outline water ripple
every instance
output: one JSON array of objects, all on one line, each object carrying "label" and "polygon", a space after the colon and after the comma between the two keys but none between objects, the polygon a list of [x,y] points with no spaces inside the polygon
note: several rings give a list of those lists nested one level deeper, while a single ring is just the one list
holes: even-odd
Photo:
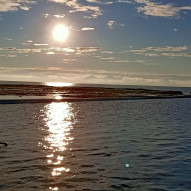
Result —
[{"label": "water ripple", "polygon": [[191,140],[190,136],[191,132],[191,118],[189,117],[191,113],[191,99],[170,99],[168,100],[135,100],[98,102],[58,103],[45,104],[41,103],[35,104],[28,104],[0,105],[0,111],[2,116],[0,119],[0,125],[1,141],[7,141],[9,144],[7,148],[0,144],[0,190],[10,191],[15,190],[23,191],[28,190],[48,190],[89,191],[93,190],[116,191],[138,190],[159,191],[189,191],[191,187],[190,179],[191,169]]}]

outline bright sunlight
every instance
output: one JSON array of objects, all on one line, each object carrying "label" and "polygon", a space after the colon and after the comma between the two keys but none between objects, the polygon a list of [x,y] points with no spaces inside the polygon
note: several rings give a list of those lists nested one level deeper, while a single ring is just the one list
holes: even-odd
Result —
[{"label": "bright sunlight", "polygon": [[60,24],[56,26],[55,27],[53,30],[53,37],[56,41],[61,42],[63,42],[68,38],[69,34],[69,28],[62,24]]}]

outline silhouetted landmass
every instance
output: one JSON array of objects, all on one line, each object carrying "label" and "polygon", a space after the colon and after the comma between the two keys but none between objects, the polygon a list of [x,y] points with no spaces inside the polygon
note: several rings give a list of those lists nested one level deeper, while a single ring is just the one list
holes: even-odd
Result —
[{"label": "silhouetted landmass", "polygon": [[0,95],[6,95],[27,96],[44,96],[53,95],[57,94],[63,97],[78,98],[115,98],[142,97],[172,97],[183,96],[183,93],[180,91],[166,91],[156,90],[125,88],[114,88],[92,87],[78,87],[74,86],[64,87],[58,87],[43,85],[0,85]]}]

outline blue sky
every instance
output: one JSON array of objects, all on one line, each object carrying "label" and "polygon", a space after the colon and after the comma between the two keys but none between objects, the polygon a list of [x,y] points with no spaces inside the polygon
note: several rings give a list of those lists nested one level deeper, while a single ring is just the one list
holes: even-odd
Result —
[{"label": "blue sky", "polygon": [[[191,86],[191,0],[79,0],[0,0],[0,80],[30,81],[84,83],[92,83],[142,85],[188,86]],[[59,42],[54,39],[52,35],[54,27],[59,24],[63,24],[69,29],[69,35],[65,42]]]}]

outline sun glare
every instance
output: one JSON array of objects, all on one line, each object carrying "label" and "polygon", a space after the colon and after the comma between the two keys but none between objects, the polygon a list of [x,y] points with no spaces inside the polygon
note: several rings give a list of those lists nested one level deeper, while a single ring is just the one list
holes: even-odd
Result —
[{"label": "sun glare", "polygon": [[66,87],[71,86],[74,84],[72,83],[57,82],[47,82],[44,84],[48,86],[61,87]]},{"label": "sun glare", "polygon": [[61,42],[63,42],[68,38],[69,34],[69,28],[64,25],[60,24],[56,26],[55,27],[53,30],[53,37],[56,41]]}]

